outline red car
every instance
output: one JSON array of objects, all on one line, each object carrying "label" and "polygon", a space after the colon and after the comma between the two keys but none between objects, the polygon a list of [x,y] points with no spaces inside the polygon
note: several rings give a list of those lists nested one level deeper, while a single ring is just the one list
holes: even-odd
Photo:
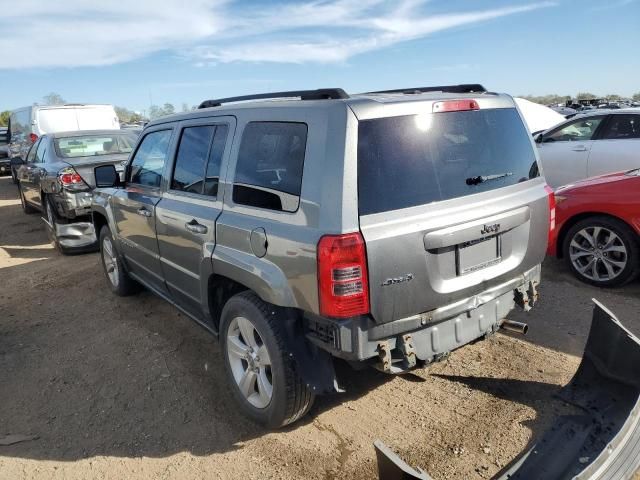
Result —
[{"label": "red car", "polygon": [[599,286],[618,286],[633,280],[640,271],[640,169],[596,177],[558,188],[555,193],[556,199],[556,225],[555,234],[551,236],[548,248],[548,254],[565,259],[574,274],[582,281]]}]

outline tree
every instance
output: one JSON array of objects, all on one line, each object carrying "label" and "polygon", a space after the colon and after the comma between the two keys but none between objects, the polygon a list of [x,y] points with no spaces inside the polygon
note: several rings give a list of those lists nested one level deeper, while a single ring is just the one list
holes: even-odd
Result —
[{"label": "tree", "polygon": [[594,94],[586,92],[581,92],[576,95],[576,99],[579,100],[589,100],[597,98]]},{"label": "tree", "polygon": [[605,98],[608,101],[617,101],[621,100],[621,96],[616,94],[608,94],[610,95],[606,95]]},{"label": "tree", "polygon": [[155,105],[151,105],[149,109],[149,119],[153,119],[175,113],[175,107],[170,103],[165,103],[162,107]]},{"label": "tree", "polygon": [[173,104],[169,103],[165,103],[163,107],[164,114],[166,115],[170,115],[175,113],[175,108]]},{"label": "tree", "polygon": [[8,111],[2,111],[0,114],[0,126],[2,126],[4,127],[8,126],[10,114],[12,112]]},{"label": "tree", "polygon": [[133,113],[133,112],[124,107],[115,106],[114,108],[120,122],[121,123],[128,123],[131,121],[131,117]]},{"label": "tree", "polygon": [[59,105],[67,103],[60,94],[53,92],[52,92],[42,98],[45,105]]},{"label": "tree", "polygon": [[189,103],[183,102],[182,105],[182,110],[181,110],[183,113],[191,111],[191,109],[188,104]]},{"label": "tree", "polygon": [[632,98],[635,101],[640,101],[640,92],[638,92],[634,94]]}]

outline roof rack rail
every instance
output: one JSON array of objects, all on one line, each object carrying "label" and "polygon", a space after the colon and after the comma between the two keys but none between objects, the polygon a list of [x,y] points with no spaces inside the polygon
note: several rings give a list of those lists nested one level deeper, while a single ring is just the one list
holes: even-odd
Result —
[{"label": "roof rack rail", "polygon": [[484,93],[488,91],[480,84],[460,84],[458,85],[450,85],[440,86],[422,87],[398,89],[379,91],[367,92],[365,93],[372,94],[400,93],[409,94],[417,94],[429,92],[465,93]]},{"label": "roof rack rail", "polygon": [[325,88],[323,89],[278,92],[241,96],[210,100],[205,100],[199,105],[198,109],[213,107],[217,107],[223,104],[228,103],[256,100],[284,98],[294,98],[298,97],[302,100],[349,99],[349,95],[341,88]]}]

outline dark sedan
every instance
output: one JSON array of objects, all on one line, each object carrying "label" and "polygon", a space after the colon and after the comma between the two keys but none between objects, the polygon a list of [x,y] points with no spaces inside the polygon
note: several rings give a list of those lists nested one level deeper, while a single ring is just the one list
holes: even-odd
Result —
[{"label": "dark sedan", "polygon": [[115,130],[65,132],[42,135],[30,149],[25,163],[18,168],[17,174],[21,203],[26,214],[41,211],[44,215],[44,220],[50,235],[57,247],[64,253],[74,250],[95,248],[97,240],[90,216],[92,190],[95,186],[94,168],[98,166],[112,164],[123,174],[129,155],[137,141],[137,136],[134,132]]}]

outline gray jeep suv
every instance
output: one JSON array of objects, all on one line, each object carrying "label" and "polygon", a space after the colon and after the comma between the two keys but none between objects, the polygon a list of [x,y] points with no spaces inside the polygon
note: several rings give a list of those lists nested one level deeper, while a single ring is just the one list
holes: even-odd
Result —
[{"label": "gray jeep suv", "polygon": [[271,427],[284,426],[304,416],[317,394],[341,390],[333,369],[333,356],[357,365],[369,364],[387,373],[401,373],[439,359],[456,348],[495,332],[515,305],[529,309],[537,298],[536,288],[553,218],[553,198],[538,169],[535,148],[512,97],[487,92],[479,85],[457,85],[348,95],[340,89],[288,92],[206,101],[196,111],[158,119],[144,128],[121,182],[113,166],[97,167],[92,209],[106,276],[112,290],[119,295],[130,295],[141,284],[169,301],[219,338],[232,393],[248,416]]}]

